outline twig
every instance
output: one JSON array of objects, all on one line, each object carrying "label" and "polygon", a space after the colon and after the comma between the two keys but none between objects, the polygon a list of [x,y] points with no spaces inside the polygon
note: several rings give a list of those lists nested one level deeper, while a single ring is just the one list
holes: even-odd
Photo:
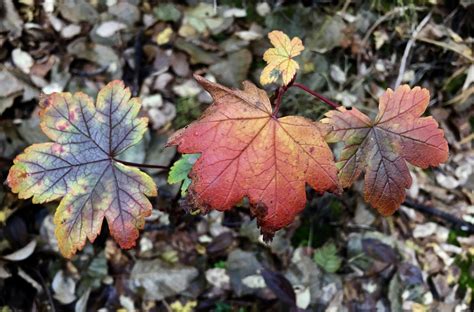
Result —
[{"label": "twig", "polygon": [[[467,59],[468,61],[473,62],[474,62],[474,57],[473,57],[467,53],[464,53],[464,50],[460,50],[458,44],[452,44],[441,42],[427,38],[421,37],[420,37],[416,40],[420,41],[438,46],[439,47],[452,51]],[[471,51],[468,48],[467,51]]]},{"label": "twig", "polygon": [[411,7],[405,6],[401,7],[397,7],[391,10],[384,15],[379,18],[369,29],[363,39],[361,43],[361,47],[365,47],[370,36],[375,30],[379,25],[388,20],[394,15],[401,14],[403,13]]},{"label": "twig", "polygon": [[51,311],[54,312],[56,311],[54,303],[53,298],[50,291],[48,286],[46,284],[43,277],[38,269],[33,269],[33,271],[39,278],[41,284],[47,296]]},{"label": "twig", "polygon": [[170,306],[165,299],[162,300],[163,304],[168,312],[172,312],[173,310]]},{"label": "twig", "polygon": [[344,14],[349,6],[351,2],[351,0],[346,0],[342,8],[338,13],[340,14]]},{"label": "twig", "polygon": [[[357,56],[357,72],[360,73],[360,68],[361,58],[362,52],[364,52],[367,45],[369,39],[372,34],[380,25],[386,21],[391,19],[399,14],[403,14],[406,10],[410,9],[410,6],[405,6],[401,7],[397,7],[391,10],[382,16],[378,19],[376,21],[367,31],[364,37],[361,42],[360,47],[361,47],[360,51]],[[415,10],[422,10],[424,9],[417,7],[412,8]]]},{"label": "twig", "polygon": [[142,65],[143,55],[143,29],[140,29],[136,35],[134,45],[134,72],[133,79],[132,92],[133,96],[137,96],[139,95],[140,87],[140,77]]},{"label": "twig", "polygon": [[453,215],[433,207],[427,206],[416,202],[410,199],[406,199],[403,205],[425,214],[441,219],[453,225],[454,227],[470,234],[474,234],[474,224],[463,220]]},{"label": "twig", "polygon": [[433,13],[429,12],[423,19],[415,29],[412,34],[410,39],[407,44],[404,51],[401,62],[397,79],[396,80],[394,88],[396,88],[401,84],[406,67],[406,64],[410,51],[414,44],[416,40],[416,38],[418,34],[426,25],[429,21]]},{"label": "twig", "polygon": [[336,103],[335,103],[323,96],[318,93],[299,83],[294,83],[293,86],[299,88],[317,98],[323,102],[329,105],[333,108],[335,109],[341,105]]}]

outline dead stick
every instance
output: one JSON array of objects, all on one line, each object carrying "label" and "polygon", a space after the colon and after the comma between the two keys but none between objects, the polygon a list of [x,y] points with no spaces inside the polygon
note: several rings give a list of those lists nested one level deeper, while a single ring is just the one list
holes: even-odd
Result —
[{"label": "dead stick", "polygon": [[411,199],[406,199],[403,205],[413,209],[427,215],[438,218],[447,222],[453,225],[454,227],[470,234],[474,234],[474,224],[461,219],[453,215],[433,207],[432,207],[418,203]]},{"label": "dead stick", "polygon": [[140,91],[141,75],[143,55],[143,39],[144,33],[143,29],[140,29],[137,33],[135,38],[134,47],[134,71],[132,88],[132,92],[133,96],[138,96]]},{"label": "dead stick", "polygon": [[408,41],[403,54],[402,59],[400,64],[399,73],[394,86],[396,88],[400,85],[403,79],[403,76],[405,72],[407,60],[411,49],[413,46],[419,33],[425,26],[429,21],[431,17],[432,13],[430,11],[414,30],[411,37],[409,41]]}]

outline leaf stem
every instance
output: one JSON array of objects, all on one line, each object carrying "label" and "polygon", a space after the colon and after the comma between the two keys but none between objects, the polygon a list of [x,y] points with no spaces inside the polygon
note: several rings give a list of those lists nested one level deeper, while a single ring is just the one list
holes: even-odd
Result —
[{"label": "leaf stem", "polygon": [[280,108],[281,104],[281,100],[284,94],[294,83],[297,75],[295,73],[295,75],[291,81],[286,85],[281,86],[276,90],[275,95],[274,108],[272,116],[275,118],[276,118]]},{"label": "leaf stem", "polygon": [[274,97],[273,95],[274,101],[274,107],[272,115],[275,119],[276,118],[280,108],[283,95],[285,94],[290,87],[297,87],[322,101],[330,106],[334,109],[336,109],[341,105],[332,101],[318,93],[310,89],[306,86],[302,84],[295,82],[297,74],[295,75],[291,81],[286,85],[280,86],[275,92]]},{"label": "leaf stem", "polygon": [[144,164],[129,162],[123,160],[115,159],[117,158],[112,158],[112,160],[116,161],[125,165],[131,166],[134,167],[148,168],[157,169],[169,169],[169,166],[165,166],[149,164]]},{"label": "leaf stem", "polygon": [[311,90],[306,86],[302,84],[298,83],[293,83],[292,86],[299,88],[317,98],[323,102],[331,106],[332,108],[336,109],[341,105],[336,103],[335,103],[318,93],[312,90]]}]

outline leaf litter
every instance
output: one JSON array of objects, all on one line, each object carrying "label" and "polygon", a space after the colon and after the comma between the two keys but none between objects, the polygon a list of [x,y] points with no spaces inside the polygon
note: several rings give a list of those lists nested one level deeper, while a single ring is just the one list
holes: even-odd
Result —
[{"label": "leaf litter", "polygon": [[[265,64],[261,61],[264,51],[271,46],[265,36],[272,30],[280,30],[305,42],[305,50],[297,58],[300,69],[299,80],[324,95],[357,109],[367,116],[377,115],[377,98],[395,81],[403,51],[412,31],[430,10],[434,16],[418,34],[407,61],[402,83],[426,87],[432,96],[427,111],[437,119],[450,144],[450,156],[446,164],[433,171],[416,169],[408,165],[417,201],[473,222],[472,140],[472,54],[469,48],[473,37],[468,25],[470,4],[427,4],[417,7],[398,7],[390,2],[308,6],[299,3],[217,4],[217,9],[210,3],[144,3],[108,1],[100,4],[83,1],[48,2],[40,6],[24,1],[3,0],[0,12],[0,71],[0,94],[0,174],[4,182],[13,159],[27,145],[46,141],[39,130],[38,105],[40,93],[83,91],[93,97],[112,79],[122,79],[143,99],[151,97],[139,116],[147,116],[151,122],[138,156],[147,162],[169,165],[178,159],[173,149],[163,151],[163,145],[177,124],[189,124],[209,106],[209,96],[193,82],[193,71],[223,85],[238,87],[243,80],[258,81]],[[190,216],[184,212],[189,208],[177,185],[169,185],[163,170],[149,169],[149,173],[160,190],[160,198],[153,201],[153,210],[160,210],[160,216],[149,220],[135,249],[123,250],[109,237],[106,224],[92,245],[87,243],[79,255],[68,261],[58,255],[49,215],[59,203],[39,204],[18,200],[5,185],[0,186],[0,258],[13,254],[18,261],[0,260],[1,305],[20,310],[51,307],[87,310],[131,308],[146,310],[184,309],[230,311],[234,309],[272,311],[287,305],[292,300],[279,300],[278,292],[285,288],[285,299],[292,298],[284,278],[292,285],[298,308],[311,311],[319,307],[333,312],[343,309],[375,310],[466,310],[472,307],[472,270],[474,242],[471,235],[405,206],[388,219],[373,214],[362,198],[363,184],[356,182],[349,193],[337,199],[328,194],[321,199],[307,189],[308,203],[300,216],[268,245],[261,240],[256,223],[248,213],[249,201],[245,198],[224,214]],[[317,120],[327,111],[305,95],[289,92],[281,109],[284,115],[300,115]],[[315,254],[328,243],[333,243],[341,265],[335,273],[328,272],[314,260]],[[158,46],[155,37],[165,29],[173,29],[173,34]],[[268,285],[261,273],[267,271],[281,273]],[[165,67],[160,59],[160,50],[173,57]],[[135,49],[142,54],[136,63]],[[137,40],[140,29],[144,32],[141,40]],[[269,95],[275,86],[268,85]],[[18,294],[29,296],[23,301]]]}]

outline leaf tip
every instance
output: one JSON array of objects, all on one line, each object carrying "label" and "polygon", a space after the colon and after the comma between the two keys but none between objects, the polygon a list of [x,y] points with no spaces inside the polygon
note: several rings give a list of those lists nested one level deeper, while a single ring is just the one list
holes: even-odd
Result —
[{"label": "leaf tip", "polygon": [[[20,193],[21,189],[21,185],[24,180],[26,179],[27,175],[27,173],[25,169],[19,164],[14,164],[10,169],[7,178],[7,183],[8,185],[11,189],[13,193]],[[17,157],[15,160],[19,157],[17,155]]]}]

